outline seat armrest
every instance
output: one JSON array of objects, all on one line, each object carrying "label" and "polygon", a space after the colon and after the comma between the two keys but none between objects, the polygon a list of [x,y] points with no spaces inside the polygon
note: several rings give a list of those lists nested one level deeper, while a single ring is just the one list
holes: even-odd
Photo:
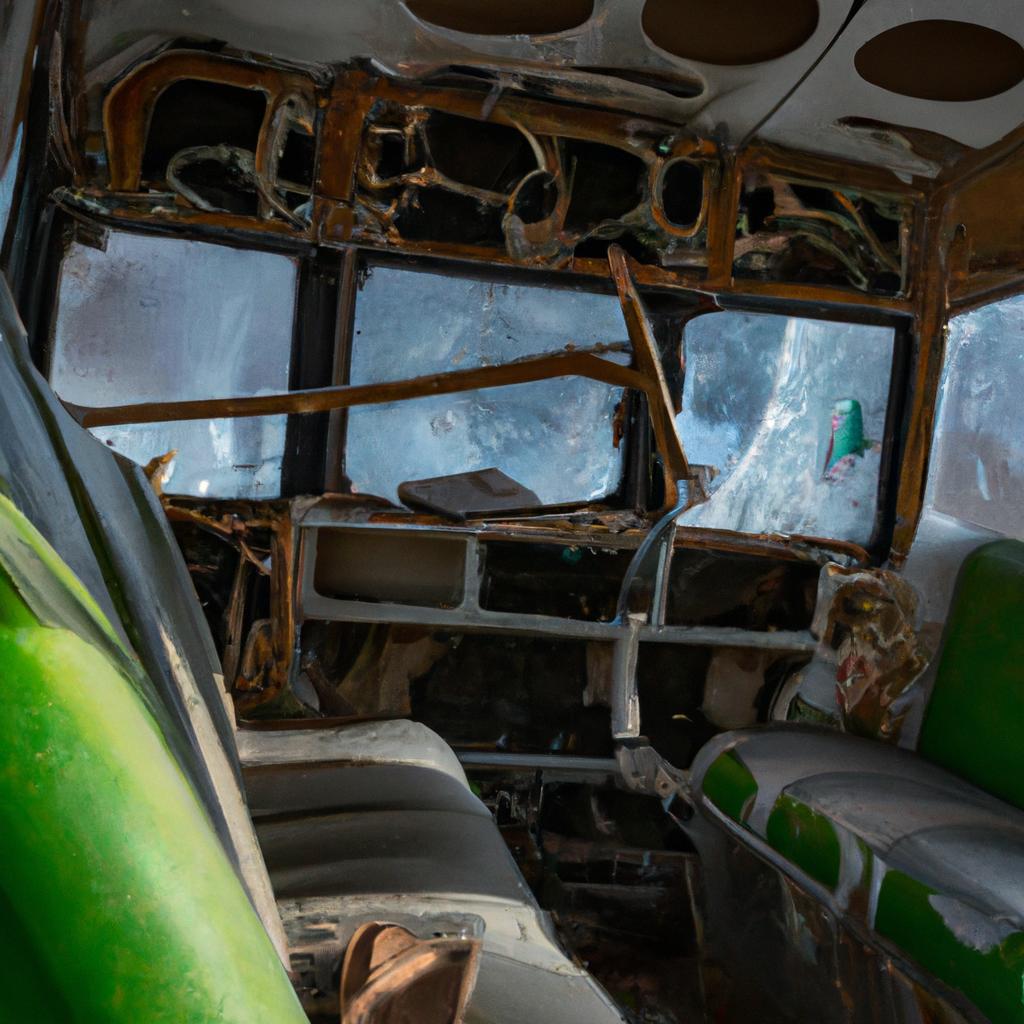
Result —
[{"label": "seat armrest", "polygon": [[465,773],[456,755],[440,736],[422,724],[403,719],[389,719],[324,728],[268,730],[239,729],[236,734],[239,754],[243,767],[292,764],[352,762],[364,765],[413,765],[443,772],[469,788]]}]

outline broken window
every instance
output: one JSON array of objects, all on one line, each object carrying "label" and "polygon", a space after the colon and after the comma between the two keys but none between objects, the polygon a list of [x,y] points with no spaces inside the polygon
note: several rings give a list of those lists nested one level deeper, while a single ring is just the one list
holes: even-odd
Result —
[{"label": "broken window", "polygon": [[1021,469],[1019,440],[1024,429],[1024,409],[1019,398],[1024,379],[1024,352],[1019,345],[1024,327],[1024,296],[1016,296],[950,319],[946,361],[941,389],[929,476],[928,503],[938,511],[998,532],[1019,537],[1024,535],[1024,473]]},{"label": "broken window", "polygon": [[[257,394],[288,389],[297,270],[296,261],[285,256],[193,241],[109,232],[102,249],[74,240],[65,254],[60,270],[49,379],[63,400],[82,406],[110,406],[126,402],[167,402]],[[164,489],[169,493],[224,498],[279,496],[287,416],[144,424],[97,428],[92,432],[111,447],[142,465],[175,449],[177,453],[163,468]]]},{"label": "broken window", "polygon": [[683,514],[679,523],[743,531],[795,533],[868,543],[874,530],[895,334],[892,328],[729,311],[697,317],[685,326],[685,386],[677,426],[691,462],[714,467],[710,500]]},{"label": "broken window", "polygon": [[[619,488],[623,465],[617,414],[624,391],[589,379],[565,377],[550,380],[349,410],[344,468],[354,490],[396,500],[402,482],[496,468],[532,492],[546,505],[601,500]],[[597,349],[624,364],[629,361],[629,347],[618,300],[612,296],[480,280],[385,267],[373,267],[357,295],[349,382],[363,384],[509,362],[525,357],[568,350]]]}]

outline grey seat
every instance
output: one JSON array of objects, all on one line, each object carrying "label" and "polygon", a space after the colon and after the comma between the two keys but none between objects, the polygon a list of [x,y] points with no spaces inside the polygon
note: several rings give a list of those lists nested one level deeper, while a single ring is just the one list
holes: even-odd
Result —
[{"label": "grey seat", "polygon": [[456,893],[481,895],[518,902],[529,902],[533,899],[487,808],[461,782],[438,770],[414,765],[354,765],[270,766],[245,770],[246,787],[260,843],[277,899],[376,893]]},{"label": "grey seat", "polygon": [[622,1016],[599,984],[561,949],[547,916],[537,904],[485,805],[472,793],[458,761],[441,738],[419,724],[398,720],[328,729],[239,734],[239,743],[247,796],[257,835],[289,936],[308,933],[311,920],[318,942],[335,941],[341,949],[356,926],[367,920],[388,920],[414,928],[428,922],[480,922],[483,941],[480,972],[467,1012],[467,1024],[520,1024],[525,1020],[555,1024],[621,1024]]}]

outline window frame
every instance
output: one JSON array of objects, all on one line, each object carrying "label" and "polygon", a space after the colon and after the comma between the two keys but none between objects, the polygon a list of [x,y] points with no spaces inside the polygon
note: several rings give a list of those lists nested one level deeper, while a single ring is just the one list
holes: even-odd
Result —
[{"label": "window frame", "polygon": [[[759,314],[828,321],[845,324],[890,327],[893,331],[893,347],[883,436],[874,521],[870,539],[863,547],[873,561],[880,562],[888,555],[897,518],[896,503],[900,480],[900,473],[909,425],[913,384],[912,375],[914,343],[912,318],[906,314],[886,312],[869,307],[828,307],[815,303],[780,302],[744,296],[717,296],[715,305],[699,309],[683,323],[680,345],[685,353],[686,327],[698,317],[724,312]],[[685,531],[688,527],[681,523],[677,529]]]}]

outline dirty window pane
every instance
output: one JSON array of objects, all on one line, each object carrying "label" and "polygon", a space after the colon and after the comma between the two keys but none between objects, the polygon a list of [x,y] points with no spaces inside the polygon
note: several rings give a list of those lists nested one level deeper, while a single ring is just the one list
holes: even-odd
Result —
[{"label": "dirty window pane", "polygon": [[1024,403],[1020,402],[1024,383],[1024,296],[1018,296],[954,317],[949,324],[946,361],[943,373],[930,468],[927,501],[937,511],[1011,536],[1024,537],[1024,467],[1021,460],[1021,437],[1024,432]]},{"label": "dirty window pane", "polygon": [[[378,494],[396,502],[400,482],[496,467],[551,504],[596,500],[616,490],[622,476],[622,453],[613,443],[615,409],[623,390],[592,381],[572,377],[350,410],[348,421],[345,470],[356,492]],[[371,270],[357,297],[350,374],[352,384],[372,383],[482,365],[494,365],[533,355],[613,343],[618,350],[605,357],[628,362],[628,340],[617,298],[611,296],[478,281],[437,274],[378,267]]]},{"label": "dirty window pane", "polygon": [[[103,251],[76,242],[71,245],[61,267],[50,379],[59,397],[82,406],[106,406],[130,402],[175,401],[247,395],[287,390],[297,269],[292,258],[200,242],[110,232]],[[217,497],[276,497],[279,493],[287,416],[133,425],[94,429],[93,434],[141,465],[171,449],[178,449],[164,488],[170,493]]]},{"label": "dirty window pane", "polygon": [[676,421],[690,461],[717,467],[710,500],[685,514],[680,523],[750,532],[798,533],[866,543],[870,540],[875,520],[881,453],[893,352],[893,330],[885,327],[845,324],[772,315],[725,312],[701,316],[685,326],[686,372],[682,411]]}]

